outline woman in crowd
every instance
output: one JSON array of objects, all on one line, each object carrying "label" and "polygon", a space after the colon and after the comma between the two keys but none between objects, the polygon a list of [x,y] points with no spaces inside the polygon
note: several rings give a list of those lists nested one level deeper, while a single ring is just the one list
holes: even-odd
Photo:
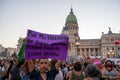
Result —
[{"label": "woman in crowd", "polygon": [[100,72],[96,66],[92,64],[88,64],[87,69],[86,67],[86,71],[87,77],[83,80],[100,80],[101,77]]},{"label": "woman in crowd", "polygon": [[49,68],[49,64],[48,66],[49,60],[47,59],[40,59],[38,64],[39,66],[39,72],[36,70],[34,64],[32,60],[28,60],[28,66],[29,64],[28,68],[29,70],[29,74],[30,78],[29,76],[30,80],[54,80],[54,79],[56,75],[59,71],[59,68],[61,64],[61,61],[59,60],[57,61],[54,67],[50,70],[48,70]]},{"label": "woman in crowd", "polygon": [[120,80],[119,74],[117,70],[115,69],[113,63],[112,65],[112,61],[108,60],[105,62],[105,67],[102,71],[102,77],[106,80]]},{"label": "woman in crowd", "polygon": [[13,60],[13,64],[10,70],[9,75],[9,80],[21,80],[20,73],[20,69],[21,65],[18,60],[18,58],[14,58]]},{"label": "woman in crowd", "polygon": [[81,70],[82,66],[80,62],[81,61],[76,61],[73,65],[73,70],[68,72],[66,76],[66,80],[83,80],[85,77],[85,73]]},{"label": "woman in crowd", "polygon": [[28,61],[26,60],[22,66],[21,65],[20,72],[21,80],[29,80],[29,72],[28,65]]},{"label": "woman in crowd", "polygon": [[116,69],[119,73],[120,75],[120,65],[118,64],[116,65],[115,66]]},{"label": "woman in crowd", "polygon": [[87,65],[90,64],[90,62],[89,64],[86,60],[86,63],[85,61],[82,67],[82,71],[85,72],[85,76],[86,74]]},{"label": "woman in crowd", "polygon": [[0,61],[0,80],[5,80],[7,71],[7,63],[5,59],[1,60]]},{"label": "woman in crowd", "polygon": [[[57,75],[56,75],[54,80],[63,80],[63,74],[61,70],[61,68],[59,68],[59,71]],[[58,60],[51,60],[50,63],[50,69],[52,69],[55,65],[57,61]]]},{"label": "woman in crowd", "polygon": [[63,67],[62,72],[65,80],[66,77],[67,72],[68,74],[68,69],[66,65],[67,64],[63,64]]},{"label": "woman in crowd", "polygon": [[12,67],[14,65],[13,60],[10,59],[8,63],[9,64],[8,67],[6,75],[6,79],[9,79],[9,74]]}]

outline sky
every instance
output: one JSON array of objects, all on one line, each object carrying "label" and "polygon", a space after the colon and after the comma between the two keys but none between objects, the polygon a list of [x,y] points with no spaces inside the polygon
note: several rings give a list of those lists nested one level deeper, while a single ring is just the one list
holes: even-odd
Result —
[{"label": "sky", "polygon": [[3,47],[11,47],[16,48],[18,43],[18,40],[21,36],[22,38],[26,37],[27,31],[29,29],[40,32],[50,34],[61,34],[62,30],[65,25],[66,17],[69,15],[71,7],[72,6],[74,14],[76,15],[78,23],[79,29],[79,33],[80,39],[100,39],[102,34],[102,32],[107,33],[109,29],[107,28],[111,27],[112,32],[115,33],[120,33],[120,0],[0,0],[0,45],[1,43]]}]

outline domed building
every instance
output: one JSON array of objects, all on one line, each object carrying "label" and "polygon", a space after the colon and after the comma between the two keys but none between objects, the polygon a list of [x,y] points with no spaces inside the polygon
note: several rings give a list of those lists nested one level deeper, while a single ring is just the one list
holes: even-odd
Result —
[{"label": "domed building", "polygon": [[72,8],[71,8],[70,12],[66,19],[65,26],[63,27],[62,34],[64,34],[68,35],[69,39],[69,43],[68,56],[69,59],[78,57],[78,58],[82,57],[86,57],[85,58],[94,56],[95,57],[120,57],[119,54],[120,56],[120,46],[114,44],[115,39],[116,40],[120,41],[120,33],[112,33],[111,29],[109,27],[109,30],[107,34],[102,33],[102,35],[100,39],[80,39],[79,32],[79,28],[76,16],[75,15]]},{"label": "domed building", "polygon": [[[64,26],[61,34],[65,34],[68,35],[69,39],[68,52],[68,56],[67,56],[69,60],[78,59],[80,59],[80,57],[84,58],[93,57],[104,57],[109,58],[116,57],[120,57],[120,44],[115,44],[116,39],[119,43],[120,41],[120,33],[113,33],[109,27],[109,29],[108,33],[104,34],[103,31],[100,39],[81,39],[79,35],[79,28],[77,18],[74,13],[72,7],[70,11],[70,12],[66,19],[65,26]],[[19,52],[22,42],[22,40],[25,38],[19,38],[17,47],[17,51]]]}]

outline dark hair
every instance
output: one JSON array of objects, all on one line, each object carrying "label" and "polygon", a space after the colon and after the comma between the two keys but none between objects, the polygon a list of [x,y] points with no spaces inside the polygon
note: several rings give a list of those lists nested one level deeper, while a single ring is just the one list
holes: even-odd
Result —
[{"label": "dark hair", "polygon": [[111,60],[107,60],[105,63],[105,65],[109,62],[113,65],[112,61]]},{"label": "dark hair", "polygon": [[90,63],[86,62],[84,63],[84,67],[88,67],[86,66]]},{"label": "dark hair", "polygon": [[99,75],[100,73],[96,66],[92,64],[88,64],[86,71],[87,75],[90,77],[97,77],[98,73]]},{"label": "dark hair", "polygon": [[76,61],[73,65],[73,69],[76,71],[80,71],[82,67],[81,63],[79,62],[81,61]]},{"label": "dark hair", "polygon": [[50,66],[52,69],[55,65],[57,61],[58,60],[51,60],[50,62]]},{"label": "dark hair", "polygon": [[108,62],[110,62],[112,66],[111,67],[111,71],[113,69],[113,65],[114,66],[112,61],[111,60],[107,60],[105,63],[105,67],[106,67]]}]

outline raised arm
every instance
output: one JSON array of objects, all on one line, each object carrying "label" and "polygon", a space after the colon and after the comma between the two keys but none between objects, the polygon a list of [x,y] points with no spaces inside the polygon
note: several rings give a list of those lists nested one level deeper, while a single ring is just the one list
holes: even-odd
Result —
[{"label": "raised arm", "polygon": [[28,60],[28,66],[29,72],[32,72],[34,69],[34,65],[33,60]]},{"label": "raised arm", "polygon": [[114,69],[116,76],[112,77],[112,79],[120,79],[120,73],[118,73],[118,72],[114,67]]},{"label": "raised arm", "polygon": [[104,68],[102,71],[102,78],[107,79],[110,77],[108,76],[106,76],[105,73],[106,70]]}]

